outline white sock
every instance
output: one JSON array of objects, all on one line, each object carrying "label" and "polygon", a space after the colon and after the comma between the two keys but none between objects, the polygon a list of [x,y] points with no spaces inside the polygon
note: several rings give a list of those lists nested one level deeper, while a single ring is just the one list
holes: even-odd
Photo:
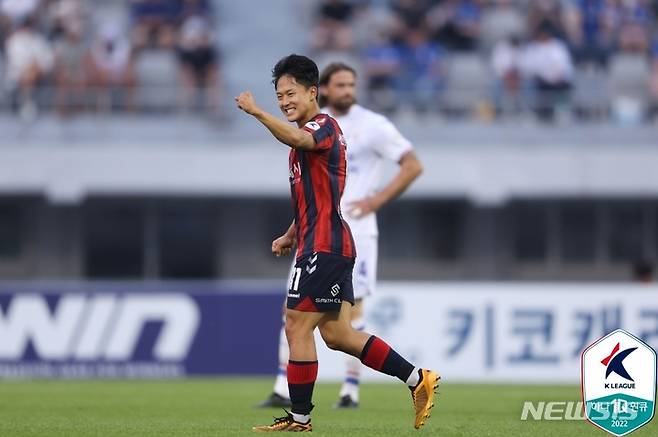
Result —
[{"label": "white sock", "polygon": [[346,360],[347,370],[346,377],[339,393],[339,398],[348,395],[355,402],[359,402],[359,372],[361,364],[359,360],[352,356],[348,356]]},{"label": "white sock", "polygon": [[289,357],[289,349],[285,333],[285,326],[283,326],[280,333],[278,354],[279,364],[278,374],[277,375],[274,386],[274,393],[287,399],[290,399],[287,377],[287,368]]},{"label": "white sock", "polygon": [[[359,402],[359,388],[361,367],[362,365],[359,359],[350,355],[346,355],[346,376],[340,391],[339,396],[340,397],[347,395],[355,402]],[[363,318],[352,320],[352,327],[359,331],[365,331],[365,323]]]},{"label": "white sock", "polygon": [[294,421],[300,423],[305,424],[309,422],[311,417],[309,416],[311,415],[305,415],[294,413],[292,413],[292,414]]},{"label": "white sock", "polygon": [[406,382],[406,384],[410,387],[415,387],[418,383],[420,379],[420,373],[419,373],[421,369],[417,367],[414,368]]}]

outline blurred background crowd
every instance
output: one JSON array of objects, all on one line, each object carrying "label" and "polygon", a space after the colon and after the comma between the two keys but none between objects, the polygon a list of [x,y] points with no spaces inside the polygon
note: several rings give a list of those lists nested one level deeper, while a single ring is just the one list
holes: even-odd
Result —
[{"label": "blurred background crowd", "polygon": [[[582,119],[614,119],[623,122],[652,120],[658,111],[658,34],[655,23],[658,12],[657,0],[324,0],[299,3],[311,19],[298,21],[304,29],[306,52],[322,59],[346,58],[361,68],[365,102],[376,109],[391,114],[401,109],[422,113],[430,111],[449,116],[471,116],[485,120],[528,113],[545,122],[572,116]],[[43,107],[54,108],[62,114],[82,111],[111,110],[130,111],[203,109],[216,114],[221,111],[222,70],[220,52],[235,45],[217,37],[223,18],[211,0],[124,0],[93,2],[82,0],[0,0],[1,73],[5,106],[29,118]],[[279,32],[293,32],[284,25]]]},{"label": "blurred background crowd", "polygon": [[572,110],[580,117],[606,117],[610,108],[616,116],[640,118],[655,113],[658,96],[658,41],[655,24],[658,2],[653,0],[411,0],[373,1],[325,0],[318,11],[318,23],[313,34],[313,46],[319,50],[360,53],[365,61],[369,101],[380,109],[391,111],[408,102],[419,112],[436,107],[459,114],[477,109],[481,116],[530,109],[542,120],[553,120],[556,112]]},{"label": "blurred background crowd", "polygon": [[92,2],[84,0],[1,0],[0,5],[0,37],[3,49],[0,63],[8,107],[25,117],[33,117],[41,105],[53,107],[61,114],[83,111],[136,110],[136,101],[143,107],[158,105],[191,109],[200,108],[211,109],[217,105],[219,79],[218,52],[213,34],[215,24],[211,2],[204,0],[137,0],[113,2]]}]

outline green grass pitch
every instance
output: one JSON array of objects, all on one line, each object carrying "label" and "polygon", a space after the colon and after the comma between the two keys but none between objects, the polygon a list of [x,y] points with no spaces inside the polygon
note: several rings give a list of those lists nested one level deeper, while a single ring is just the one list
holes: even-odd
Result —
[{"label": "green grass pitch", "polygon": [[[0,436],[70,436],[251,436],[251,425],[269,423],[274,415],[280,415],[281,411],[252,409],[252,405],[261,400],[270,392],[272,380],[262,379],[200,379],[173,381],[56,381],[0,382]],[[354,411],[336,411],[331,408],[337,397],[338,384],[317,384],[314,397],[315,409],[313,413],[314,434],[321,436],[530,436],[534,437],[603,436],[608,434],[583,421],[520,421],[523,401],[553,401],[580,400],[580,388],[575,386],[467,385],[442,383],[432,416],[425,427],[419,431],[413,429],[413,417],[409,393],[402,384],[365,384],[362,388],[362,408]],[[631,435],[645,437],[658,436],[658,419],[653,421]]]}]

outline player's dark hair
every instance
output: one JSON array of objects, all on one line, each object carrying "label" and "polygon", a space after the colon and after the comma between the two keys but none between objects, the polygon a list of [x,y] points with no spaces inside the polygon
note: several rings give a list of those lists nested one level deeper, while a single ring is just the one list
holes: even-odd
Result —
[{"label": "player's dark hair", "polygon": [[[341,62],[333,62],[326,66],[322,71],[320,75],[319,82],[320,86],[325,86],[329,84],[333,75],[339,72],[343,71],[347,71],[352,73],[356,78],[356,70],[352,67],[345,63]],[[319,99],[319,103],[320,107],[325,107],[328,102],[326,97],[320,94]]]},{"label": "player's dark hair", "polygon": [[278,81],[283,75],[288,75],[292,77],[300,84],[307,88],[314,86],[318,88],[319,76],[319,71],[317,66],[313,60],[303,55],[292,54],[279,60],[272,70],[272,82],[276,90]]}]

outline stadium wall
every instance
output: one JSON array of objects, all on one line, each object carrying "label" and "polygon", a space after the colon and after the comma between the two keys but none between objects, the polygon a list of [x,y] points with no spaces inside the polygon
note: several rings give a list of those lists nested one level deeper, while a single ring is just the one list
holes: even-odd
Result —
[{"label": "stadium wall", "polygon": [[[87,282],[59,283],[0,283],[0,378],[172,378],[215,375],[266,375],[275,373],[284,284],[270,281],[252,282],[179,283],[109,283]],[[601,336],[619,327],[626,329],[654,346],[658,347],[658,286],[591,284],[382,282],[377,294],[368,300],[366,315],[369,330],[385,338],[401,353],[420,365],[440,369],[446,381],[491,382],[576,383],[579,379],[580,352]],[[329,351],[318,338],[321,381],[342,379],[344,362],[342,354]],[[385,381],[389,379],[365,369],[364,381]]]},{"label": "stadium wall", "polygon": [[[286,148],[269,143],[237,143],[230,147],[192,146],[188,148],[175,145],[142,146],[135,144],[90,147],[77,145],[57,149],[55,154],[51,146],[35,146],[4,149],[0,161],[0,194],[11,195],[21,194],[44,195],[53,203],[77,203],[91,195],[166,195],[199,196],[217,195],[285,197],[289,195]],[[441,197],[463,197],[477,204],[496,205],[515,197],[538,198],[550,196],[590,197],[595,196],[658,196],[658,155],[653,147],[646,145],[579,147],[575,145],[507,145],[482,142],[466,146],[437,145],[427,141],[418,145],[418,151],[426,169],[425,173],[409,190],[408,196]]]}]

